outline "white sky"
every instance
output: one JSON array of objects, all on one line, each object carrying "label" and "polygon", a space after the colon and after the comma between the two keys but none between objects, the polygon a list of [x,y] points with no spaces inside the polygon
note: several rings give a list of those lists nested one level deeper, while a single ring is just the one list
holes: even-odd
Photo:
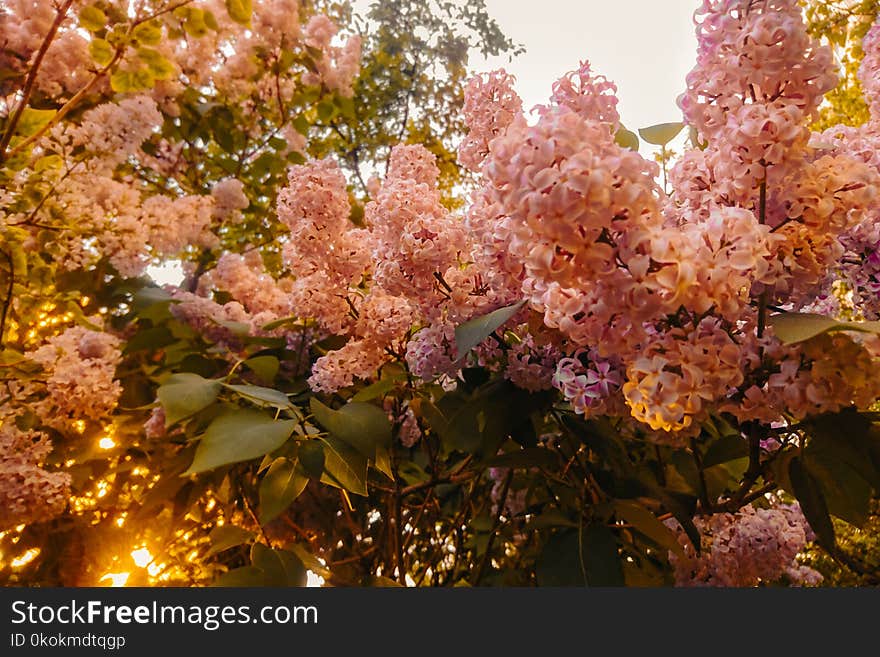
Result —
[{"label": "white sky", "polygon": [[506,58],[472,59],[469,67],[478,72],[503,66],[518,79],[516,86],[527,110],[549,98],[552,83],[563,74],[577,68],[581,59],[590,61],[593,71],[617,83],[621,120],[631,130],[656,124],[681,120],[681,113],[675,103],[677,96],[685,90],[685,77],[694,65],[696,46],[692,16],[700,1],[694,0],[486,0],[487,9],[506,35],[526,47],[526,52],[508,64]]}]

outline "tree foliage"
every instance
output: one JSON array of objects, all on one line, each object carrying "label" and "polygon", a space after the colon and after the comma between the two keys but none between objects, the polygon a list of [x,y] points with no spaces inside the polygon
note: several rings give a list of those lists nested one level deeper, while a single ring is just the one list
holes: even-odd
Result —
[{"label": "tree foliage", "polygon": [[840,67],[840,83],[826,97],[827,104],[820,108],[820,118],[816,126],[819,131],[837,125],[859,126],[868,121],[868,108],[864,98],[864,92],[857,76],[863,53],[861,46],[862,40],[880,11],[880,4],[874,0],[861,0],[857,2],[846,2],[804,0],[805,17],[811,34],[828,42],[833,48]]}]

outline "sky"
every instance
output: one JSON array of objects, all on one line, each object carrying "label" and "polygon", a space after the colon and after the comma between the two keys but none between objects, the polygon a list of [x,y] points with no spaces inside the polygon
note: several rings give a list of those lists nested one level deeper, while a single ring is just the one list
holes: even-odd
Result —
[{"label": "sky", "polygon": [[473,59],[469,64],[474,71],[489,70],[502,66],[517,77],[516,88],[528,109],[548,99],[553,82],[566,72],[576,69],[582,60],[589,60],[595,73],[601,74],[617,84],[621,120],[631,130],[656,124],[682,120],[675,100],[685,89],[685,77],[694,65],[696,46],[692,17],[699,0],[486,0],[487,10],[508,37],[525,46],[526,52],[508,64],[507,58]]}]

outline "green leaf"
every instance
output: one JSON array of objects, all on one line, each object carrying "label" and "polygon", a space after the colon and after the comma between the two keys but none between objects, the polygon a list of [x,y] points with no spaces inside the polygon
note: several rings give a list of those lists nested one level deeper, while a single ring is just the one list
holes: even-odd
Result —
[{"label": "green leaf", "polygon": [[286,510],[303,491],[308,483],[308,477],[296,463],[286,458],[278,458],[272,464],[262,479],[259,490],[259,512],[260,522],[264,524],[272,520]]},{"label": "green leaf", "polygon": [[283,410],[288,410],[292,408],[292,404],[284,393],[274,389],[247,384],[223,384],[225,388],[232,390],[248,401],[260,406],[267,406],[277,408]]},{"label": "green leaf", "polygon": [[612,427],[608,421],[600,418],[586,420],[572,413],[565,413],[561,417],[563,427],[579,439],[592,450],[596,452],[612,469],[616,473],[622,476],[628,474],[632,469],[632,464],[617,431]]},{"label": "green leaf", "polygon": [[582,549],[578,529],[557,531],[544,546],[536,564],[536,574],[538,585],[544,587],[566,587],[577,586],[582,587],[587,585],[586,574],[582,557]]},{"label": "green leaf", "polygon": [[14,349],[5,349],[0,352],[0,365],[13,365],[17,363],[24,363],[24,354]]},{"label": "green leaf", "polygon": [[154,20],[139,24],[132,32],[132,36],[140,43],[146,45],[158,45],[161,41],[162,37],[161,22]]},{"label": "green leaf", "polygon": [[209,29],[205,19],[205,11],[201,9],[193,7],[187,7],[186,19],[183,23],[183,28],[187,34],[196,38],[200,38],[204,36],[208,33]]},{"label": "green leaf", "polygon": [[136,89],[137,84],[135,80],[132,72],[125,70],[115,70],[110,77],[110,83],[113,91],[119,93],[125,93]]},{"label": "green leaf", "polygon": [[320,120],[324,122],[328,122],[333,119],[337,112],[337,107],[331,102],[324,100],[317,105],[317,115]]},{"label": "green leaf", "polygon": [[633,132],[623,127],[621,127],[617,132],[615,136],[615,142],[620,146],[637,152],[639,148],[639,140],[637,135]]},{"label": "green leaf", "polygon": [[215,15],[209,10],[204,10],[204,21],[207,27],[214,31],[219,31],[219,24],[217,20]]},{"label": "green leaf", "polygon": [[34,164],[34,171],[39,173],[48,170],[60,170],[64,164],[64,160],[60,155],[55,154],[40,157]]},{"label": "green leaf", "polygon": [[660,500],[663,505],[675,518],[683,529],[690,540],[693,548],[699,554],[702,550],[702,537],[693,520],[693,509],[686,503],[694,498],[684,495],[679,495],[672,491],[664,489],[642,478],[641,482],[653,496]]},{"label": "green leaf", "polygon": [[292,543],[285,545],[286,549],[294,553],[300,560],[306,568],[322,578],[328,579],[331,575],[331,571],[316,557],[307,548],[300,544]]},{"label": "green leaf", "polygon": [[133,90],[146,90],[150,89],[154,86],[156,78],[152,72],[148,67],[143,67],[134,71],[132,75],[133,84],[135,85]]},{"label": "green leaf", "polygon": [[148,308],[156,304],[172,303],[174,299],[168,292],[161,288],[155,287],[143,287],[133,294],[133,304],[135,308],[140,310]]},{"label": "green leaf", "polygon": [[289,324],[295,324],[300,321],[298,317],[294,316],[290,316],[275,320],[266,324],[262,326],[262,329],[268,331],[276,329]]},{"label": "green leaf", "polygon": [[274,549],[260,543],[255,543],[252,548],[251,556],[252,564],[264,573],[264,585],[274,587],[298,587],[305,586],[307,579],[307,572],[301,560],[292,552],[286,550]]},{"label": "green leaf", "polygon": [[321,403],[318,399],[311,397],[310,406],[313,417],[332,435],[357,450],[368,459],[375,459],[377,447],[390,445],[392,428],[385,411],[371,404],[359,402],[350,402],[338,410],[334,410]]},{"label": "green leaf", "polygon": [[179,373],[171,376],[160,386],[157,392],[157,396],[165,412],[166,428],[204,409],[214,403],[221,388],[220,381],[206,379],[195,374],[187,373]]},{"label": "green leaf", "polygon": [[834,550],[836,541],[834,529],[825,500],[818,483],[807,470],[799,457],[790,460],[788,474],[792,485],[793,491],[810,526],[817,537],[817,542],[827,550]]},{"label": "green leaf", "polygon": [[709,446],[702,458],[702,463],[704,468],[709,468],[713,466],[732,461],[748,456],[748,443],[744,438],[738,435],[725,435],[712,442]]},{"label": "green leaf", "polygon": [[406,381],[406,373],[401,369],[397,370],[393,370],[388,373],[384,372],[380,380],[361,389],[352,397],[351,401],[356,402],[366,402],[384,396],[396,387],[400,382]]},{"label": "green leaf", "polygon": [[297,455],[304,474],[313,479],[320,480],[324,473],[325,461],[325,454],[323,446],[320,440],[309,440],[300,444],[298,450]]},{"label": "green leaf", "polygon": [[582,545],[583,559],[587,582],[588,586],[623,586],[625,582],[618,547],[618,541],[612,530],[602,524],[593,523],[584,530],[582,537]]},{"label": "green leaf", "polygon": [[253,459],[274,451],[286,442],[297,424],[295,420],[275,420],[261,412],[249,409],[238,409],[225,412],[212,421],[198,445],[192,465],[184,474],[189,475],[199,473],[224,465]]},{"label": "green leaf", "polygon": [[96,32],[104,28],[107,23],[108,19],[107,15],[100,9],[93,5],[84,7],[80,12],[79,17],[80,26],[91,32]]},{"label": "green leaf", "polygon": [[876,489],[880,490],[880,431],[875,415],[848,409],[839,412],[822,415],[809,419],[807,431],[810,437],[804,452],[810,461],[829,462],[833,460],[839,460],[854,470]]},{"label": "green leaf", "polygon": [[615,512],[620,518],[631,525],[641,533],[659,545],[684,557],[684,549],[677,539],[675,533],[646,508],[634,502],[622,500],[614,500]]},{"label": "green leaf", "polygon": [[95,63],[102,67],[107,66],[112,61],[114,54],[114,49],[108,41],[98,38],[93,38],[89,44],[89,53]]},{"label": "green leaf", "polygon": [[393,472],[391,467],[390,452],[390,448],[379,448],[377,451],[375,460],[373,466],[377,471],[387,476],[391,480],[395,479],[394,478]]},{"label": "green leaf", "polygon": [[469,351],[478,345],[490,335],[514,316],[525,305],[526,299],[516,304],[499,309],[480,317],[474,318],[462,324],[455,329],[455,336],[459,359],[463,358]]},{"label": "green leaf", "polygon": [[176,339],[166,325],[157,327],[143,329],[134,334],[132,338],[125,344],[124,353],[128,354],[144,350],[156,350],[174,343]]},{"label": "green leaf", "polygon": [[406,460],[398,463],[398,476],[408,485],[415,485],[424,483],[430,481],[431,477],[423,468],[413,461]]},{"label": "green leaf", "polygon": [[612,532],[600,524],[584,529],[559,529],[544,546],[536,562],[536,575],[539,586],[563,586],[567,587],[602,586],[624,586],[624,579],[616,540]]},{"label": "green leaf", "polygon": [[36,133],[48,124],[55,115],[57,111],[50,109],[43,110],[27,107],[23,110],[16,128],[16,133],[21,136],[28,137]]},{"label": "green leaf", "polygon": [[674,122],[672,123],[664,123],[639,129],[639,135],[647,142],[656,145],[664,146],[673,140],[681,131],[686,125],[680,122]]},{"label": "green leaf", "polygon": [[344,97],[336,97],[336,103],[340,113],[346,118],[350,119],[354,119],[356,114],[356,108],[354,98]]},{"label": "green leaf", "polygon": [[880,488],[880,476],[874,456],[875,449],[880,446],[880,437],[870,419],[855,411],[850,409],[817,417],[805,422],[809,437],[803,452],[803,465],[820,485],[829,513],[859,527],[863,526],[869,518],[873,489]]},{"label": "green leaf", "polygon": [[427,401],[423,401],[420,408],[421,414],[430,427],[440,438],[446,448],[469,453],[475,453],[480,447],[482,443],[482,436],[479,429],[478,416],[481,410],[478,403],[466,403],[457,408],[452,410],[449,417],[435,405]]},{"label": "green leaf", "polygon": [[250,333],[250,325],[243,322],[220,320],[214,320],[215,323],[230,331],[234,335],[237,337],[248,337]]},{"label": "green leaf", "polygon": [[840,459],[834,458],[826,461],[808,458],[812,455],[805,449],[804,454],[804,463],[809,473],[820,486],[830,514],[858,527],[863,527],[870,518],[872,487],[856,470]]},{"label": "green leaf", "polygon": [[330,485],[336,486],[362,496],[367,496],[367,458],[344,442],[331,435],[321,438],[325,446],[324,452],[325,456],[325,473],[320,480]]},{"label": "green leaf", "polygon": [[269,383],[273,382],[280,368],[280,363],[278,358],[274,356],[265,355],[253,357],[244,361],[243,364],[253,371],[263,383]]},{"label": "green leaf", "polygon": [[252,13],[252,4],[251,0],[226,0],[226,7],[229,15],[232,20],[246,26],[250,24]]},{"label": "green leaf", "polygon": [[[149,48],[139,48],[137,51],[139,57],[146,66],[149,73],[154,80],[166,80],[172,78],[175,71],[174,65],[156,50]],[[148,82],[148,86],[152,86],[152,82]]]},{"label": "green leaf", "polygon": [[291,125],[302,135],[307,135],[309,131],[310,125],[305,115],[301,114],[295,118],[291,121]]},{"label": "green leaf", "polygon": [[785,344],[791,344],[805,341],[827,332],[848,330],[880,334],[880,321],[864,322],[854,322],[840,321],[830,317],[809,313],[781,313],[773,315],[768,318],[768,325],[772,327],[777,338]]},{"label": "green leaf", "polygon": [[569,527],[576,528],[580,525],[559,508],[549,508],[541,513],[531,517],[528,525],[530,529],[537,529],[563,527]]},{"label": "green leaf", "polygon": [[212,530],[209,535],[211,546],[205,555],[205,559],[212,556],[227,549],[241,545],[250,541],[254,538],[254,533],[243,528],[230,524],[225,524]]}]

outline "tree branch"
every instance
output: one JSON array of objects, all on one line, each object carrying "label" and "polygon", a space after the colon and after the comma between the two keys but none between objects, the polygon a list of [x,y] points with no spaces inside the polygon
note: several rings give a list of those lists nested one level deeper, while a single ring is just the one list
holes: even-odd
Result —
[{"label": "tree branch", "polygon": [[74,0],[65,0],[64,4],[58,9],[56,17],[52,24],[37,53],[31,66],[23,88],[22,96],[0,141],[0,163],[6,160],[6,150],[23,113],[30,99],[36,80],[37,74],[44,58],[61,25],[66,17],[67,12]]}]

